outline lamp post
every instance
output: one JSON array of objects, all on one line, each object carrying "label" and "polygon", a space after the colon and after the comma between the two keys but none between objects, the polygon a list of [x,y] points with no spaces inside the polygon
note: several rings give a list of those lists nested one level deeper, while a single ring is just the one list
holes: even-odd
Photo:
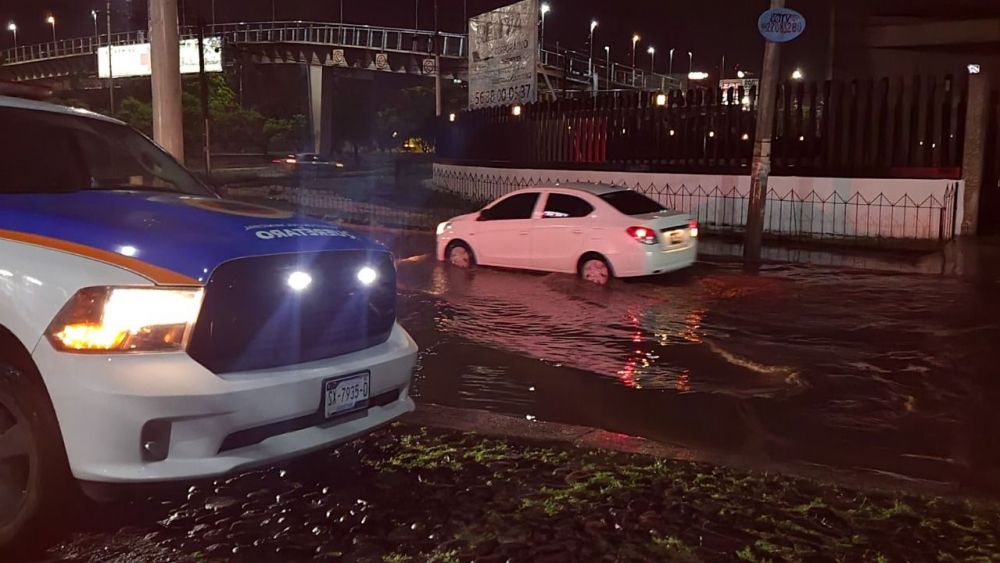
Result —
[{"label": "lamp post", "polygon": [[608,90],[611,90],[612,70],[610,58],[610,46],[605,44],[604,48],[606,55],[607,72],[607,76]]},{"label": "lamp post", "polygon": [[673,62],[675,50],[675,48],[671,48],[669,51],[669,61],[668,74],[672,75],[673,73]]},{"label": "lamp post", "polygon": [[640,36],[636,33],[632,37],[632,65],[632,82],[634,86],[636,79],[636,54],[637,44],[640,40]]},{"label": "lamp post", "polygon": [[13,34],[14,44],[15,50],[18,46],[17,39],[17,26],[12,20],[8,25],[7,29]]},{"label": "lamp post", "polygon": [[98,22],[98,11],[96,10],[91,10],[91,13],[94,25],[95,33],[95,37],[99,37]]},{"label": "lamp post", "polygon": [[694,52],[690,51],[688,52],[689,58],[689,74],[694,71],[693,70],[693,53]]},{"label": "lamp post", "polygon": [[545,24],[545,19],[547,14],[551,11],[551,7],[549,3],[543,2],[540,7],[541,20],[540,24],[541,28],[540,41],[540,50],[544,50]]},{"label": "lamp post", "polygon": [[52,30],[52,34],[53,42],[56,43],[56,20],[54,15],[49,15],[46,19],[46,23],[50,24]]},{"label": "lamp post", "polygon": [[590,52],[588,66],[588,74],[593,76],[593,52],[594,34],[595,30],[598,26],[598,21],[595,19],[590,22],[589,49]]},{"label": "lamp post", "polygon": [[654,74],[655,62],[655,46],[650,46],[647,50],[647,52],[650,56],[650,74]]},{"label": "lamp post", "polygon": [[414,28],[415,30],[419,30],[419,0],[415,0],[415,23]]}]

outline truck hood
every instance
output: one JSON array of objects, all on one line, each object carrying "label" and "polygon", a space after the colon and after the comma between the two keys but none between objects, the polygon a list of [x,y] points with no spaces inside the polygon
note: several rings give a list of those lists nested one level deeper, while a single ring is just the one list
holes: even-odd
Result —
[{"label": "truck hood", "polygon": [[284,211],[262,206],[203,197],[132,191],[84,191],[64,194],[20,194],[0,195],[0,238],[12,239],[82,255],[131,269],[159,283],[204,283],[219,264],[238,258],[275,254],[304,253],[331,250],[358,250],[385,251],[383,247],[338,226]]}]

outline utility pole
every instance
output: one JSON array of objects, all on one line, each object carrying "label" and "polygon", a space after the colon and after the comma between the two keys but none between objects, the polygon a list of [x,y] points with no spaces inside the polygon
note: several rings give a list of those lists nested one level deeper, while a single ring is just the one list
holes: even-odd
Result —
[{"label": "utility pole", "polygon": [[210,177],[212,172],[211,161],[211,137],[208,78],[205,68],[205,54],[204,27],[203,23],[199,20],[198,35],[199,65],[200,92],[201,96],[201,107],[204,126],[204,152],[206,177]]},{"label": "utility pole", "polygon": [[180,161],[184,158],[182,97],[180,71],[177,0],[150,0],[149,27],[151,45],[152,93],[153,122],[154,140]]},{"label": "utility pole", "polygon": [[[778,83],[780,56],[780,44],[772,41],[765,41],[765,48],[762,75],[760,81],[761,90],[758,97],[756,132],[751,173],[751,186],[744,246],[744,259],[749,262],[760,261],[762,237],[766,198],[771,167],[771,150],[776,94]],[[783,8],[786,0],[771,0],[771,9]]]},{"label": "utility pole", "polygon": [[112,51],[113,53],[112,36],[112,23],[111,0],[107,0],[106,5],[106,17],[108,36],[108,64],[109,76],[108,80],[109,90],[109,104],[110,109],[109,114],[113,115],[115,110],[114,81],[112,64],[113,60]]},{"label": "utility pole", "polygon": [[836,4],[834,0],[831,0],[830,7],[830,23],[828,49],[827,80],[833,81],[834,76],[835,54],[836,45],[837,17]]},{"label": "utility pole", "polygon": [[434,47],[435,73],[435,90],[436,116],[441,118],[442,112],[442,76],[440,50],[441,52],[439,23],[438,16],[438,0],[434,0],[434,39],[433,43]]}]

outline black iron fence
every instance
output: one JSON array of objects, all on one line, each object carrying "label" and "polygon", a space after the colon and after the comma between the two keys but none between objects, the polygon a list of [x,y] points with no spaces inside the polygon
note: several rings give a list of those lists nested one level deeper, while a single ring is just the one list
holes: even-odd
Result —
[{"label": "black iron fence", "polygon": [[[896,241],[904,239],[931,241],[947,241],[954,237],[959,187],[957,182],[943,181],[938,193],[916,198],[906,194],[898,195],[882,192],[868,196],[858,192],[845,195],[837,191],[823,194],[813,190],[805,192],[772,187],[767,194],[764,230],[772,236],[835,240],[862,239],[874,241]],[[684,211],[695,217],[707,232],[724,233],[741,232],[746,224],[749,192],[735,187],[674,186],[669,184],[634,184],[626,187],[648,195],[668,208]],[[435,169],[435,180],[439,186],[473,202],[483,204],[513,191],[542,184],[549,185],[565,179],[466,172],[454,167],[440,166]]]},{"label": "black iron fence", "polygon": [[[703,88],[655,93],[605,93],[586,99],[547,101],[519,107],[498,107],[466,112],[442,122],[437,149],[444,162],[527,168],[643,169],[648,170],[744,174],[750,169],[757,107],[757,88]],[[967,82],[947,76],[942,79],[916,77],[817,82],[792,81],[780,84],[776,105],[773,174],[839,177],[932,178],[958,179],[960,174]]]}]

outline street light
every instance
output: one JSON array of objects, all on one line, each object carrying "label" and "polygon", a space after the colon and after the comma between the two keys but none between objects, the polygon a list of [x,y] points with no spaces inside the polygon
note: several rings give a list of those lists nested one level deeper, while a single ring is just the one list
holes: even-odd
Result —
[{"label": "street light", "polygon": [[746,74],[744,71],[740,70],[737,72],[737,76],[740,80],[741,79],[745,78]]},{"label": "street light", "polygon": [[690,51],[688,52],[689,58],[689,74],[694,71],[693,70],[693,53],[694,52]]},{"label": "street light", "polygon": [[94,24],[95,32],[95,37],[99,36],[98,23],[98,14],[97,10],[91,10],[91,13]]},{"label": "street light", "polygon": [[655,62],[655,46],[650,46],[647,50],[647,52],[650,56],[651,61],[650,64],[650,74],[654,74]]},{"label": "street light", "polygon": [[593,42],[595,29],[598,27],[598,23],[596,19],[593,19],[590,24],[590,34],[589,41],[590,53],[588,67],[589,74],[593,76]]},{"label": "street light", "polygon": [[610,46],[605,44],[604,49],[606,54],[607,74],[608,89],[611,90],[612,70],[610,58]]},{"label": "street light", "polygon": [[543,2],[540,7],[541,19],[541,29],[540,48],[544,49],[545,23],[545,18],[547,14],[551,11],[551,7],[549,3]]},{"label": "street light", "polygon": [[676,49],[672,48],[669,51],[669,61],[668,74],[672,75],[673,73],[673,62],[675,50]]},{"label": "street light", "polygon": [[635,67],[636,53],[636,49],[637,43],[641,40],[640,36],[637,33],[632,36],[632,64],[633,68]]},{"label": "street light", "polygon": [[56,33],[55,29],[56,25],[56,20],[54,15],[49,15],[46,20],[47,23],[51,25],[52,30],[53,42],[56,42]]},{"label": "street light", "polygon": [[18,46],[17,41],[17,26],[12,20],[8,25],[7,30],[13,33],[14,42],[14,46],[16,50],[17,46]]},{"label": "street light", "polygon": [[791,77],[794,81],[795,80],[799,81],[804,79],[804,74],[801,69],[795,69],[792,74]]}]

